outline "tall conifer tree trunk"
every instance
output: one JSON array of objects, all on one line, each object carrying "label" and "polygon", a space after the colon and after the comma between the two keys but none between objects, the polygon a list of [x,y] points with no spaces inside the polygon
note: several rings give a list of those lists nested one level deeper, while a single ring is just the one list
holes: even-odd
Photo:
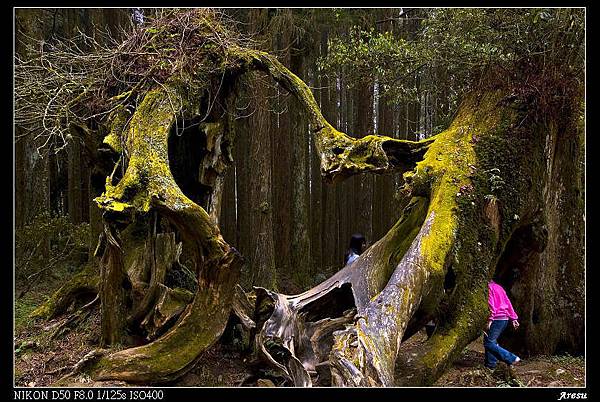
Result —
[{"label": "tall conifer tree trunk", "polygon": [[[309,169],[310,169],[308,152],[309,140],[308,123],[301,106],[294,100],[293,111],[290,115],[292,130],[292,164],[294,173],[292,177],[292,207],[293,213],[292,236],[291,242],[292,246],[292,267],[296,281],[304,287],[311,282],[311,263],[312,259],[310,237],[310,216]],[[302,55],[292,55],[291,62],[291,70],[296,71],[299,77],[304,78],[306,73]]]}]

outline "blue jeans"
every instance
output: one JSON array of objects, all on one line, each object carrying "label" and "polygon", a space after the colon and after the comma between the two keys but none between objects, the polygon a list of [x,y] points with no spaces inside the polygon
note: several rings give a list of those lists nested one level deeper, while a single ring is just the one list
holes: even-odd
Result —
[{"label": "blue jeans", "polygon": [[496,367],[498,360],[502,361],[509,365],[515,362],[517,356],[498,345],[497,340],[508,325],[509,320],[493,320],[487,335],[484,335],[485,359],[485,366],[492,369]]}]

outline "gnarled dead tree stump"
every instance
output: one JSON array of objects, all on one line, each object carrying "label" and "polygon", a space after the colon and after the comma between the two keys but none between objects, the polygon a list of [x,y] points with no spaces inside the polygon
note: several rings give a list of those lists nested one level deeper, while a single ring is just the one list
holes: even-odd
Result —
[{"label": "gnarled dead tree stump", "polygon": [[[174,80],[148,90],[130,117],[124,109],[113,115],[113,129],[104,141],[121,155],[121,163],[107,180],[106,191],[97,199],[105,224],[100,290],[104,345],[127,344],[127,330],[144,328],[147,344],[110,353],[97,353],[85,369],[94,379],[154,383],[174,380],[192,366],[200,354],[221,336],[233,308],[249,329],[255,326],[256,355],[295,385],[383,386],[432,383],[467,344],[479,336],[487,314],[486,283],[510,249],[511,237],[530,225],[543,226],[552,218],[547,209],[547,186],[551,177],[546,159],[559,160],[572,148],[549,149],[549,144],[559,144],[557,139],[575,132],[569,145],[577,142],[574,101],[560,104],[560,115],[537,108],[535,93],[510,94],[511,88],[489,89],[467,95],[449,129],[419,143],[370,134],[358,140],[336,130],[324,119],[308,87],[271,55],[231,45],[219,56],[228,61],[221,73],[226,84],[219,96],[223,110],[211,112],[201,127],[205,140],[200,180],[205,186],[203,207],[184,194],[174,178],[169,161],[169,137],[180,110],[191,120],[201,115],[203,100],[186,93],[186,82]],[[354,174],[404,172],[404,214],[388,232],[354,262],[317,286],[299,295],[285,295],[257,287],[254,318],[233,300],[241,263],[241,256],[223,240],[217,225],[221,183],[225,167],[230,164],[234,125],[227,110],[236,82],[244,73],[262,70],[298,99],[308,116],[324,180],[334,183]],[[410,362],[396,362],[402,341],[431,319],[437,320],[437,330]],[[168,271],[181,264],[181,253],[187,255],[186,270],[194,272],[193,294],[164,285]],[[528,252],[530,256],[544,253],[543,241]],[[141,221],[146,222],[141,231],[134,228]]]}]

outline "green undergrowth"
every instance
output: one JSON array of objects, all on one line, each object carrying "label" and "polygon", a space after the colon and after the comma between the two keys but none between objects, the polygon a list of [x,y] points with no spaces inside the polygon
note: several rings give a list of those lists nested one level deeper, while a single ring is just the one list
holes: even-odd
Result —
[{"label": "green undergrowth", "polygon": [[15,285],[14,306],[15,330],[18,331],[26,328],[32,324],[30,314],[47,301],[56,290],[78,273],[87,262],[89,249],[89,224],[83,223],[78,225],[71,222],[68,216],[55,216],[45,213],[37,216],[28,224],[15,230]]},{"label": "green undergrowth", "polygon": [[30,326],[32,322],[30,316],[35,309],[46,300],[46,295],[39,292],[31,292],[23,297],[15,300],[14,311],[14,320],[15,332],[18,332]]},{"label": "green undergrowth", "polygon": [[579,355],[573,355],[566,353],[565,354],[555,355],[549,357],[549,360],[554,363],[561,364],[585,364],[585,356]]},{"label": "green undergrowth", "polygon": [[59,216],[43,213],[34,217],[31,222],[15,230],[15,279],[17,286],[26,285],[41,278],[53,277],[60,274],[62,270],[72,271],[87,261],[89,242],[89,224],[85,223],[79,224],[73,224],[68,216]]}]

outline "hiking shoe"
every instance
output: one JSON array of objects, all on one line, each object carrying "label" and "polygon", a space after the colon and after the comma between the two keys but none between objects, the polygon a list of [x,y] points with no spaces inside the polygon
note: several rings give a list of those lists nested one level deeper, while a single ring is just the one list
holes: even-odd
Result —
[{"label": "hiking shoe", "polygon": [[522,360],[517,356],[515,360],[512,364],[513,365],[514,365],[520,362]]}]

